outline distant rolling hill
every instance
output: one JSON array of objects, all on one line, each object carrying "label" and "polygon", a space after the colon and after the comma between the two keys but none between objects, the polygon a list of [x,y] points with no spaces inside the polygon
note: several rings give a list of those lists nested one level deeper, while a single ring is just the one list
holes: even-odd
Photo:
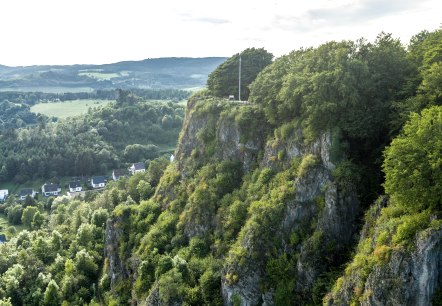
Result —
[{"label": "distant rolling hill", "polygon": [[148,59],[140,61],[127,61],[110,64],[99,65],[31,66],[11,67],[0,65],[0,91],[32,91],[55,92],[73,92],[90,91],[102,89],[129,88],[170,88],[185,89],[205,86],[208,74],[226,59],[222,57],[208,57],[206,58],[164,58]]}]

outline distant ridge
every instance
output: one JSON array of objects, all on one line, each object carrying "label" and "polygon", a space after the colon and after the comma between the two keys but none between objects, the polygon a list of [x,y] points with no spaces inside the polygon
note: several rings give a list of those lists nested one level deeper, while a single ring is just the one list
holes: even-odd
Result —
[{"label": "distant ridge", "polygon": [[187,57],[170,57],[168,58],[155,58],[136,61],[124,61],[110,64],[92,65],[88,64],[64,65],[40,65],[11,67],[0,64],[0,91],[75,91],[89,91],[101,89],[128,88],[176,88],[181,89],[205,86],[208,74],[227,58],[221,57],[191,58]]}]

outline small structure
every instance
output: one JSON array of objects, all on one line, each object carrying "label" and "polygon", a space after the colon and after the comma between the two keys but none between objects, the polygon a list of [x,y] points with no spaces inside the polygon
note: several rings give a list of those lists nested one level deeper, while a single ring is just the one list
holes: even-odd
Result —
[{"label": "small structure", "polygon": [[170,163],[172,163],[173,162],[175,158],[173,154],[170,156]]},{"label": "small structure", "polygon": [[6,190],[0,190],[0,203],[5,201],[8,196],[8,190],[4,189]]},{"label": "small structure", "polygon": [[126,171],[123,169],[115,169],[114,171],[113,169],[112,176],[113,180],[116,181],[120,179],[120,178],[125,176],[126,175]]},{"label": "small structure", "polygon": [[36,193],[33,189],[29,188],[24,188],[26,189],[22,189],[19,193],[18,196],[20,200],[25,200],[27,196],[34,197],[35,197]]},{"label": "small structure", "polygon": [[5,234],[0,234],[0,244],[7,242]]},{"label": "small structure", "polygon": [[74,181],[69,183],[69,192],[73,193],[76,192],[81,192],[82,190],[81,182],[79,181]]},{"label": "small structure", "polygon": [[96,177],[92,177],[91,184],[93,188],[101,188],[105,187],[105,178],[102,176],[94,176]]},{"label": "small structure", "polygon": [[229,95],[228,100],[230,101],[234,101],[234,95]]},{"label": "small structure", "polygon": [[45,183],[42,187],[42,194],[47,197],[50,196],[58,196],[61,191],[61,187],[59,185],[50,183]]},{"label": "small structure", "polygon": [[143,162],[139,162],[131,165],[132,166],[128,168],[129,172],[133,175],[136,173],[145,172],[146,168],[144,163]]}]

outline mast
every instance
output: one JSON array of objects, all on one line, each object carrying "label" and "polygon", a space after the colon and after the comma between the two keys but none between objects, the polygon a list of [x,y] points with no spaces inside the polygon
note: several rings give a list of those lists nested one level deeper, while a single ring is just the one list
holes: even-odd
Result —
[{"label": "mast", "polygon": [[239,73],[238,80],[239,84],[238,97],[239,101],[241,101],[241,56],[240,54],[239,63]]}]

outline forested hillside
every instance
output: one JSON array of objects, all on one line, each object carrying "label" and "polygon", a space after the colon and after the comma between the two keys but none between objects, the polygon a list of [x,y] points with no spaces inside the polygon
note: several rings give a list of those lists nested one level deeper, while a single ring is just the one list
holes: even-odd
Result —
[{"label": "forested hillside", "polygon": [[[230,72],[236,77],[237,65],[230,65],[243,54],[236,54],[211,74],[209,87],[189,98],[173,163],[161,157],[151,161],[146,172],[111,184],[101,193],[84,200],[55,199],[44,203],[29,201],[18,203],[10,198],[2,207],[7,213],[21,211],[21,222],[28,228],[18,234],[11,230],[6,243],[0,245],[0,296],[6,305],[386,305],[440,305],[442,293],[442,177],[442,99],[442,33],[441,29],[417,34],[406,47],[390,34],[381,33],[374,42],[358,41],[327,42],[316,48],[296,50],[269,63],[250,81],[248,103],[230,102],[224,98],[234,85],[222,81]],[[83,133],[88,149],[106,150],[105,143],[115,149],[107,155],[116,161],[127,158],[127,142],[146,135],[145,145],[162,133],[156,127],[179,129],[184,110],[176,105],[145,105],[132,94],[123,91],[113,107],[93,111],[82,119],[36,128],[69,139],[67,131]],[[11,152],[15,137],[29,141],[28,149],[35,149],[35,130],[22,130],[9,138],[10,144],[4,147]],[[247,49],[249,59],[265,54],[272,57],[261,49]],[[120,125],[124,117],[132,121]]]},{"label": "forested hillside", "polygon": [[159,156],[161,148],[174,148],[178,137],[184,115],[184,108],[176,103],[156,102],[147,102],[132,93],[120,90],[120,94],[116,102],[102,108],[92,108],[86,116],[75,117],[57,122],[42,120],[37,124],[26,128],[5,130],[0,136],[0,181],[21,183],[38,178],[55,179],[64,176],[79,176],[95,174],[103,174],[126,163],[142,161],[155,158]]}]

